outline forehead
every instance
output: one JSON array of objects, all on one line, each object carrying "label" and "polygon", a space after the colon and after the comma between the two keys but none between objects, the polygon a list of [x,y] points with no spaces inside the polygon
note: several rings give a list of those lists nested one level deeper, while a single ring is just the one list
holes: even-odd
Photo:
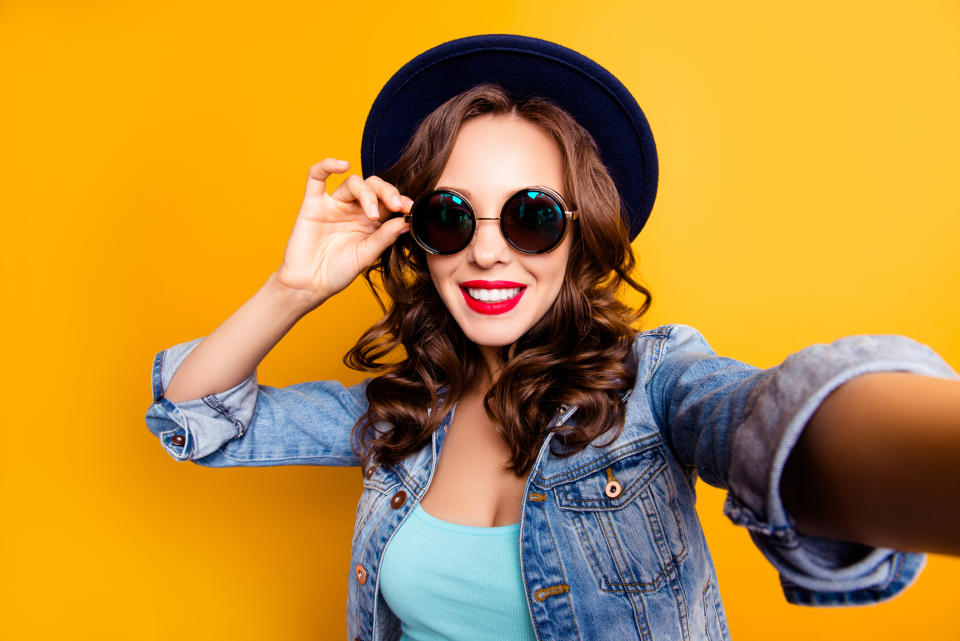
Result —
[{"label": "forehead", "polygon": [[456,138],[449,158],[437,182],[437,186],[460,188],[468,197],[485,198],[498,198],[526,186],[539,185],[548,186],[562,193],[564,171],[562,154],[559,145],[551,135],[533,123],[516,116],[483,116],[467,121],[461,128]]}]

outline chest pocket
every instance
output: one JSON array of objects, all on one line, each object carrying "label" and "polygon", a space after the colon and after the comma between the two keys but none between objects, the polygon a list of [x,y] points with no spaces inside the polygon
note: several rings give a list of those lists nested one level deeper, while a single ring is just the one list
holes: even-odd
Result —
[{"label": "chest pocket", "polygon": [[574,477],[555,485],[553,490],[556,501],[602,590],[617,592],[647,592],[657,590],[663,585],[666,577],[687,554],[686,539],[679,513],[677,492],[663,453],[661,440],[647,438],[580,467]]}]

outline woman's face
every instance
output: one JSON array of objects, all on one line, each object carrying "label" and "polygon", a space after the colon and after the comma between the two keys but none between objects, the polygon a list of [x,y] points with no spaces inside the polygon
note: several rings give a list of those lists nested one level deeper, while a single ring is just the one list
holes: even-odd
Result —
[{"label": "woman's face", "polygon": [[[569,224],[561,244],[551,252],[539,255],[518,253],[503,239],[498,220],[478,220],[475,235],[467,248],[453,255],[427,255],[427,264],[436,288],[449,311],[469,340],[481,346],[503,346],[513,343],[542,318],[557,298],[564,276],[574,230]],[[506,199],[524,187],[546,186],[561,194],[568,203],[572,200],[563,190],[563,162],[560,147],[551,136],[528,121],[513,116],[483,116],[466,121],[455,140],[451,155],[435,186],[455,189],[466,196],[478,218],[497,218]],[[491,305],[490,300],[498,300],[509,297],[503,304]]]}]

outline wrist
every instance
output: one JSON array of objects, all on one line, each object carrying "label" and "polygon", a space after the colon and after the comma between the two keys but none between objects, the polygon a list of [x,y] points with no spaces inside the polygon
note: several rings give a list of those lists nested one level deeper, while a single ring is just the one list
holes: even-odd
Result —
[{"label": "wrist", "polygon": [[278,278],[277,272],[273,272],[268,278],[264,286],[276,305],[301,314],[305,314],[319,306],[328,297],[285,285]]}]

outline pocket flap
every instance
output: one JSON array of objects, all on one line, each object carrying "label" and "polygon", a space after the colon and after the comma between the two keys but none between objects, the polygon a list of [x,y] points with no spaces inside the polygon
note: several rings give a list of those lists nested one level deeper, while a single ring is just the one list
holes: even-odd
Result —
[{"label": "pocket flap", "polygon": [[580,467],[582,473],[555,485],[556,499],[560,509],[590,511],[619,509],[630,503],[667,465],[660,446],[663,441],[658,437],[647,437],[633,443],[634,447],[625,450],[621,448]]}]

